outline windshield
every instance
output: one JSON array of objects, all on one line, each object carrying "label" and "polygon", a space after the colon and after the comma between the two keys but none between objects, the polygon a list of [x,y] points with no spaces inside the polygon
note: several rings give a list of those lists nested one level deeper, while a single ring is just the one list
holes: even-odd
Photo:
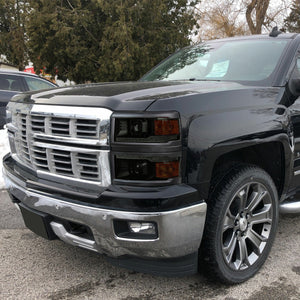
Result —
[{"label": "windshield", "polygon": [[249,40],[225,41],[206,43],[186,48],[176,53],[153,69],[142,78],[141,81],[170,80],[217,80],[228,81],[263,82],[268,82],[278,63],[282,53],[287,44],[288,40],[266,39],[259,40]]}]

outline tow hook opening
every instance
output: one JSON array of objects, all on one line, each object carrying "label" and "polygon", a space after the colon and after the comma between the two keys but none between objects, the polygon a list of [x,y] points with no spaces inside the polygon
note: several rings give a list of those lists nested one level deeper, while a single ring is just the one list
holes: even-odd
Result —
[{"label": "tow hook opening", "polygon": [[77,236],[81,238],[88,239],[93,241],[95,240],[91,229],[88,226],[70,221],[66,220],[63,220],[55,218],[54,221],[62,224],[65,228],[67,232],[73,235]]}]

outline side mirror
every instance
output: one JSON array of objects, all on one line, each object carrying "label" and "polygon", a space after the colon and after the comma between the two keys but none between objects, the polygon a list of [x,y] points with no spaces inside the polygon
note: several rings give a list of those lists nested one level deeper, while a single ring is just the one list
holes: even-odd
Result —
[{"label": "side mirror", "polygon": [[290,91],[293,96],[298,97],[300,96],[300,78],[294,78],[292,77],[289,81],[288,86]]},{"label": "side mirror", "polygon": [[296,64],[291,77],[288,84],[289,89],[292,95],[298,98],[300,95],[300,59],[298,56],[296,63]]}]

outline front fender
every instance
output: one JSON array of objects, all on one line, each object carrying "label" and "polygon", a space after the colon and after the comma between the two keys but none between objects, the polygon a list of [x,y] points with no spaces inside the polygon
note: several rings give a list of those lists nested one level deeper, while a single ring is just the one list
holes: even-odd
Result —
[{"label": "front fender", "polygon": [[282,107],[276,109],[272,108],[257,110],[230,111],[211,115],[203,115],[196,118],[190,123],[187,144],[186,163],[187,169],[186,179],[189,184],[198,188],[200,194],[204,199],[208,199],[210,184],[214,168],[217,161],[221,157],[231,153],[236,154],[240,150],[244,150],[247,148],[274,142],[279,143],[282,149],[284,162],[284,170],[285,174],[282,194],[286,192],[291,175],[292,166],[293,142],[292,135],[290,130],[289,111]]}]

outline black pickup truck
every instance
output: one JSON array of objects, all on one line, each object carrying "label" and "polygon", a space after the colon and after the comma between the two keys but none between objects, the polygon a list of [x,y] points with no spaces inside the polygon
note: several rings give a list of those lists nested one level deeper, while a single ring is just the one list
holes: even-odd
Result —
[{"label": "black pickup truck", "polygon": [[275,237],[279,213],[300,213],[300,203],[297,196],[300,184],[300,99],[300,35],[272,33],[269,37],[264,35],[212,41],[183,49],[161,63],[137,82],[110,83],[86,85],[16,95],[7,106],[8,131],[11,153],[4,157],[4,177],[12,200],[21,210],[26,226],[36,233],[48,239],[59,238],[68,243],[104,254],[113,263],[140,271],[170,275],[186,275],[196,272],[199,268],[207,268],[210,274],[227,283],[239,283],[253,276],[265,262]]}]

